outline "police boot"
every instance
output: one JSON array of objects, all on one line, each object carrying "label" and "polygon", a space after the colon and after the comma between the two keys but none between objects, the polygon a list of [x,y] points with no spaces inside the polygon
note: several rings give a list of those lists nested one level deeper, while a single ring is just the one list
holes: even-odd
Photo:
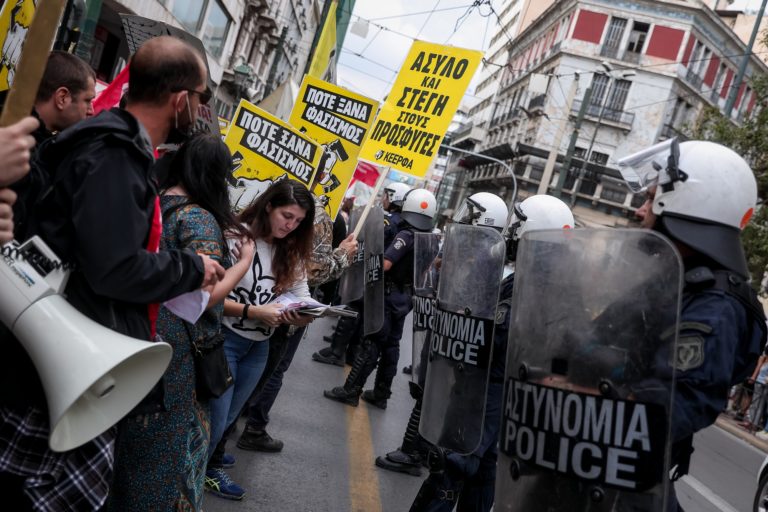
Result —
[{"label": "police boot", "polygon": [[382,382],[376,382],[374,388],[371,390],[367,390],[362,393],[362,399],[367,402],[381,409],[386,409],[388,399],[391,395],[390,385]]},{"label": "police boot", "polygon": [[336,387],[330,390],[324,391],[324,397],[352,406],[358,406],[363,383],[367,375],[363,375],[366,366],[368,362],[368,352],[364,350],[358,354],[343,386]]},{"label": "police boot", "polygon": [[331,346],[324,348],[319,351],[312,354],[312,358],[314,361],[337,366],[344,366],[344,356],[346,349],[351,337],[355,330],[357,319],[355,318],[341,317],[338,322],[333,334],[330,338]]},{"label": "police boot", "polygon": [[420,437],[418,431],[421,409],[421,398],[414,405],[408,423],[400,449],[387,453],[385,457],[377,457],[376,461],[376,465],[384,469],[408,474],[416,476],[421,476],[421,470],[422,458],[419,453]]}]

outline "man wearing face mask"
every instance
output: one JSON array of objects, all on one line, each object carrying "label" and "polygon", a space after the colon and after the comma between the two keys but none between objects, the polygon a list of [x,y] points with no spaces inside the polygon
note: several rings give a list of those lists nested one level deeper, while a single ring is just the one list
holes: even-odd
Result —
[{"label": "man wearing face mask", "polygon": [[[84,315],[109,328],[134,338],[149,340],[153,339],[156,304],[190,291],[216,283],[225,271],[209,257],[178,250],[158,251],[161,225],[157,189],[150,173],[156,147],[166,141],[172,130],[185,130],[194,123],[198,104],[207,99],[205,62],[195,50],[176,38],[158,37],[145,42],[130,61],[129,91],[125,109],[111,109],[65,130],[41,152],[40,158],[53,175],[53,187],[36,210],[38,233],[64,262],[74,265],[65,292],[68,301]],[[69,452],[55,453],[48,449],[48,412],[40,381],[28,356],[17,341],[3,338],[4,355],[0,363],[0,492],[11,510],[99,510],[107,499],[114,461],[115,428]],[[148,413],[161,410],[162,401],[160,386],[133,413]]]}]

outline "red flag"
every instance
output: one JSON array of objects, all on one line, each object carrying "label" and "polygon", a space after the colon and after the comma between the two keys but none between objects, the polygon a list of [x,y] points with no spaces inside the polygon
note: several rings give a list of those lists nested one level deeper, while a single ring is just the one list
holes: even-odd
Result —
[{"label": "red flag", "polygon": [[360,181],[371,187],[374,187],[379,177],[379,172],[377,166],[367,162],[359,161],[356,168],[352,179],[350,183],[350,187],[356,181]]},{"label": "red flag", "polygon": [[122,97],[124,90],[124,86],[127,86],[129,75],[129,68],[126,66],[104,90],[93,100],[92,104],[95,116],[102,111],[118,106]]}]

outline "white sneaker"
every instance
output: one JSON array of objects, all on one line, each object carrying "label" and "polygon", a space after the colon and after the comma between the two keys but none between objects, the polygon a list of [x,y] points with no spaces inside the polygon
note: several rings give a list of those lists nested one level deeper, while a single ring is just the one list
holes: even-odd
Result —
[{"label": "white sneaker", "polygon": [[760,439],[768,441],[768,431],[763,430],[763,431],[758,432],[754,435]]}]

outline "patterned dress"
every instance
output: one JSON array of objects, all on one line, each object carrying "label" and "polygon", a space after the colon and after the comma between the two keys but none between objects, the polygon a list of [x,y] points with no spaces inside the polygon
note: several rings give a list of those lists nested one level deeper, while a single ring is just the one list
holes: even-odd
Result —
[{"label": "patterned dress", "polygon": [[[210,423],[208,403],[199,403],[195,396],[195,375],[189,335],[183,321],[165,308],[160,308],[157,329],[158,334],[173,347],[173,357],[164,377],[164,412],[130,417],[120,422],[116,454],[116,467],[109,511],[144,512],[201,511],[204,478],[210,434]],[[164,217],[161,249],[189,249],[206,254],[226,266],[223,255],[225,245],[220,228],[212,215],[196,205],[188,205],[172,211]],[[206,311],[195,326],[187,325],[192,333],[212,334],[220,331],[223,308],[221,304]],[[161,203],[164,211],[187,200],[181,196],[162,196]]]}]

